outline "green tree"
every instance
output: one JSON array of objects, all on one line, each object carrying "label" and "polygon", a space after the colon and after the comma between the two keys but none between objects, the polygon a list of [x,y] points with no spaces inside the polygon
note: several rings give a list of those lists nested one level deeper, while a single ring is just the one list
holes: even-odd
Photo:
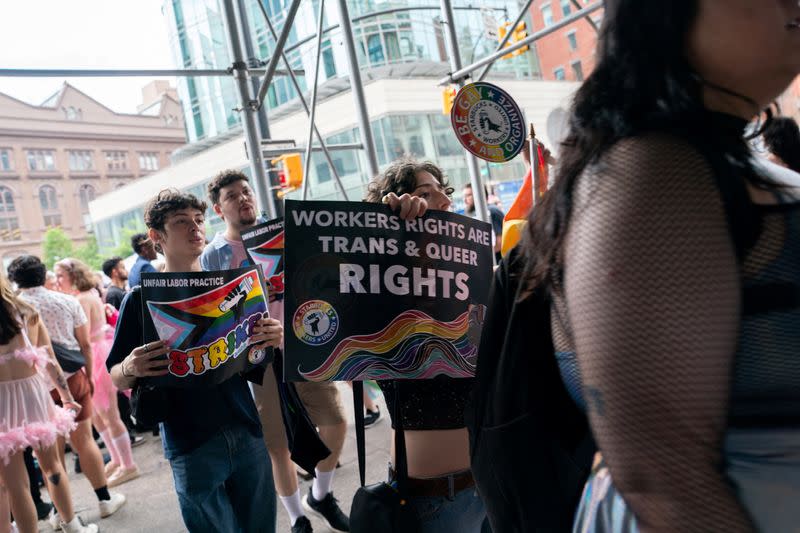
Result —
[{"label": "green tree", "polygon": [[103,258],[100,257],[97,241],[94,235],[89,235],[86,243],[78,248],[74,251],[74,257],[86,263],[91,269],[96,271],[101,269]]},{"label": "green tree", "polygon": [[48,229],[45,233],[43,240],[43,261],[48,269],[52,270],[55,263],[60,260],[69,257],[73,255],[73,243],[69,236],[60,228],[55,227]]},{"label": "green tree", "polygon": [[119,256],[125,258],[133,254],[133,251],[131,245],[131,237],[136,234],[145,232],[144,225],[133,222],[120,229],[120,240],[115,248],[111,249],[108,256],[109,257]]}]

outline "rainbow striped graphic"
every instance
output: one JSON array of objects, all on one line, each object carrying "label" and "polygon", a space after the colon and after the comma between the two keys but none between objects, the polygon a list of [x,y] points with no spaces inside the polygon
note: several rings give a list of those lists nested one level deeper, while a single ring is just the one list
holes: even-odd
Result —
[{"label": "rainbow striped graphic", "polygon": [[[167,341],[170,347],[182,350],[211,343],[226,335],[244,318],[256,313],[265,311],[264,293],[256,270],[251,270],[220,287],[199,295],[176,301],[146,302],[156,330],[160,339]],[[227,307],[224,302],[238,291],[242,292],[241,297],[244,301],[236,307]]]},{"label": "rainbow striped graphic", "polygon": [[463,378],[474,376],[477,353],[474,331],[482,326],[475,317],[482,317],[483,313],[475,313],[471,308],[451,322],[441,322],[418,310],[404,311],[382,330],[374,334],[353,336],[343,339],[321,366],[306,373],[298,367],[298,373],[310,381],[336,381],[402,379],[428,379],[440,374],[452,377]]}]

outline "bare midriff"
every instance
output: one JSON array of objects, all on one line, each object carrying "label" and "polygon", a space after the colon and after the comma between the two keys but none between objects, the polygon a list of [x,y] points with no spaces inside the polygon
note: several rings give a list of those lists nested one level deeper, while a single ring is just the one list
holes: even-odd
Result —
[{"label": "bare midriff", "polygon": [[[408,473],[409,477],[421,479],[441,477],[448,474],[461,472],[470,469],[468,432],[466,428],[447,430],[405,431],[405,436],[408,464]],[[394,446],[392,443],[392,463],[395,464]]]}]

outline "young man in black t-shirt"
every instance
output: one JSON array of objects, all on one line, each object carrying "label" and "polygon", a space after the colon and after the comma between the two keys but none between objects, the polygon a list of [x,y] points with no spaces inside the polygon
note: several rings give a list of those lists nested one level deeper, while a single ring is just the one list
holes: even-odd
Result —
[{"label": "young man in black t-shirt", "polygon": [[106,295],[105,302],[111,305],[118,310],[120,309],[122,302],[126,293],[126,283],[128,279],[128,272],[122,258],[117,256],[109,259],[103,262],[102,267],[104,274],[110,278],[111,282],[107,290]]},{"label": "young man in black t-shirt", "polygon": [[[193,389],[165,388],[166,417],[161,432],[166,457],[170,463],[184,523],[190,532],[243,531],[275,532],[276,500],[270,462],[262,438],[262,431],[257,410],[245,378],[238,374],[213,388]],[[166,260],[166,272],[202,271],[199,259],[205,245],[205,203],[190,195],[167,189],[149,202],[145,209],[145,218],[150,240],[161,248]],[[170,350],[163,341],[151,342],[143,345],[141,335],[142,291],[134,290],[126,296],[121,307],[117,331],[107,362],[114,383],[122,390],[132,388],[138,378],[165,375],[164,357]],[[281,345],[284,330],[279,321],[267,317],[257,323],[250,338],[256,348]]]}]

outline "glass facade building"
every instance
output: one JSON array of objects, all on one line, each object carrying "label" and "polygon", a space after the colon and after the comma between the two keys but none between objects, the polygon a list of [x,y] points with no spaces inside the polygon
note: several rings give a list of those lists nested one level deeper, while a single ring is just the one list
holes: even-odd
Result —
[{"label": "glass facade building", "polygon": [[[360,68],[369,69],[404,63],[427,62],[448,63],[438,3],[430,0],[383,1],[377,0],[349,0],[348,4]],[[166,0],[163,7],[167,22],[174,63],[178,68],[227,69],[231,63],[226,35],[221,0]],[[232,78],[179,78],[178,91],[183,106],[188,141],[192,143],[217,136],[239,124],[237,91]],[[462,57],[465,64],[494,51],[498,42],[486,36],[484,17],[492,17],[499,23],[515,16],[519,8],[515,0],[484,0],[479,8],[468,0],[454,0],[455,18]],[[292,67],[311,74],[315,64],[315,38],[319,0],[300,4],[285,50]],[[320,67],[320,83],[348,73],[338,25],[338,15],[332,1],[325,5],[324,26]],[[272,52],[273,41],[256,0],[246,0],[246,13],[255,52],[260,60],[268,60]],[[530,52],[495,64],[493,72],[509,72],[520,78],[530,78],[537,74],[535,55]],[[276,76],[267,94],[267,107],[274,109],[295,99],[297,95],[287,77]],[[277,32],[282,28],[290,0],[263,0],[263,4]],[[307,88],[306,76],[301,75],[298,80],[303,90]]]},{"label": "glass facade building", "polygon": [[[439,2],[432,0],[383,1],[377,0],[348,0],[359,64],[366,84],[373,80],[390,81],[395,88],[411,82],[410,93],[416,96],[401,102],[384,102],[384,111],[376,112],[371,102],[367,101],[379,166],[384,167],[397,158],[406,155],[435,162],[443,169],[455,191],[455,209],[461,209],[461,188],[469,179],[464,152],[452,130],[449,116],[433,110],[441,106],[436,82],[450,70],[441,26]],[[225,29],[221,0],[165,0],[163,11],[167,19],[174,60],[177,68],[227,68],[231,63]],[[241,128],[237,90],[231,77],[178,78],[178,90],[183,108],[188,142],[198,147],[190,157],[197,157],[237,135]],[[516,16],[520,7],[515,0],[484,0],[478,8],[468,0],[454,0],[456,28],[464,64],[493,52],[498,42],[487,36],[485,19],[495,19],[499,24]],[[293,68],[304,70],[308,76],[297,76],[302,89],[306,91],[314,69],[316,22],[319,0],[301,3],[285,49]],[[134,228],[143,229],[143,205],[112,205],[93,221],[100,251],[114,248]],[[338,14],[332,2],[326,2],[319,80],[321,87],[338,77],[347,80],[348,66],[338,26]],[[274,44],[257,2],[261,1],[277,31],[281,30],[290,0],[244,0],[254,52],[262,59],[269,58]],[[332,150],[332,161],[350,200],[363,199],[370,178],[363,150]],[[282,121],[308,123],[305,115],[293,101],[298,98],[288,78],[276,76],[267,94],[266,105],[275,139]],[[323,200],[341,199],[324,154],[314,151],[310,167],[308,199]],[[491,71],[513,81],[539,78],[534,51],[496,62]],[[355,118],[338,122],[339,127],[318,121],[327,144],[360,143],[360,135]],[[481,171],[486,181],[501,182],[521,179],[525,171],[522,163],[491,164],[480,160]],[[205,186],[220,169],[218,161],[205,159],[206,163],[179,187],[205,199]],[[225,225],[210,208],[206,216],[208,238]],[[250,173],[244,153],[236,164],[224,163]],[[141,204],[160,187],[155,185],[135,194],[143,196]],[[296,139],[299,152],[304,152],[305,134]],[[287,198],[301,198],[300,190],[289,193]],[[417,90],[427,91],[425,98],[415,95]],[[157,174],[151,177],[161,185],[163,179]],[[165,172],[179,172],[175,166]],[[424,79],[420,86],[412,82]]]}]

